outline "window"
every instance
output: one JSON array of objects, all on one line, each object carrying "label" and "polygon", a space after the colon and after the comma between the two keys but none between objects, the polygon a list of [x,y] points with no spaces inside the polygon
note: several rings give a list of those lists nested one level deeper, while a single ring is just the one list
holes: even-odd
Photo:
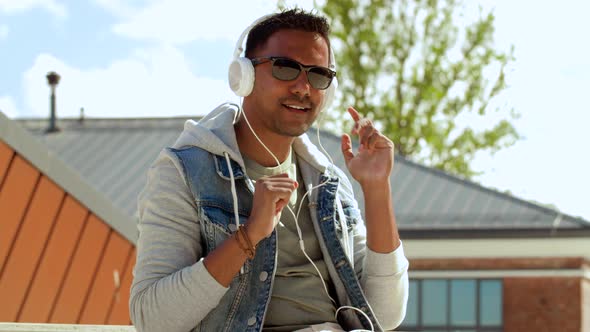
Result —
[{"label": "window", "polygon": [[502,332],[502,281],[493,279],[410,279],[408,307],[405,319],[399,329],[406,331],[439,332]]}]

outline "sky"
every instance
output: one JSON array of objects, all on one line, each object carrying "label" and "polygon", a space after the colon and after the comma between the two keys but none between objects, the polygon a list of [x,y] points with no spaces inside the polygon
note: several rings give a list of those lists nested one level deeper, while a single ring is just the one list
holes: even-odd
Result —
[{"label": "sky", "polygon": [[[223,101],[238,101],[227,85],[227,70],[238,36],[255,19],[274,10],[277,1],[261,0],[239,1],[161,0],[0,0],[0,110],[10,118],[48,116],[49,90],[44,76],[50,71],[58,71],[62,78],[57,89],[57,110],[60,117],[78,116],[82,107],[87,117],[133,117],[196,116],[205,114]],[[507,75],[508,87],[496,102],[521,114],[513,123],[523,138],[514,145],[493,155],[481,152],[472,163],[474,169],[483,173],[473,179],[482,185],[511,193],[518,197],[556,206],[562,212],[589,220],[590,158],[586,145],[590,142],[588,127],[590,120],[589,93],[585,90],[590,88],[590,45],[588,41],[590,2],[583,0],[548,1],[470,0],[464,11],[465,20],[474,19],[479,6],[496,14],[495,45],[505,51],[513,44],[516,60],[510,65]],[[313,8],[313,0],[285,1],[307,9]],[[485,121],[467,118],[462,121],[475,128],[485,126]]]}]

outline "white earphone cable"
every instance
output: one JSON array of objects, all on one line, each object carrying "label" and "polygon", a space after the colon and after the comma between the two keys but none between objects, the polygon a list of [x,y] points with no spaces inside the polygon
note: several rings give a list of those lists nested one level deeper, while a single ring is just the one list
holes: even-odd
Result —
[{"label": "white earphone cable", "polygon": [[[336,302],[330,295],[323,277],[317,266],[309,256],[305,250],[301,229],[298,223],[298,220],[305,197],[314,190],[326,184],[329,181],[327,180],[313,187],[312,186],[307,190],[301,199],[296,214],[292,210],[289,205],[286,206],[289,211],[293,215],[299,239],[299,245],[302,252],[315,269],[326,293],[329,299],[336,305]],[[354,260],[352,249],[349,246],[348,230],[346,225],[345,216],[340,202],[337,202],[337,206],[343,235],[344,247],[347,256],[349,256],[351,264]],[[242,114],[250,130],[257,140],[274,159],[279,167],[281,164],[277,157],[272,152],[262,141],[255,132],[248,121],[246,114],[242,110]],[[366,318],[370,325],[372,331],[374,331],[374,327],[368,315],[359,309],[351,306],[340,306],[335,313],[335,319],[342,308],[343,309],[352,309],[358,311]],[[333,160],[321,144],[318,124],[317,131],[318,145],[329,160],[333,168],[335,168]]]},{"label": "white earphone cable", "polygon": [[[294,218],[299,240],[299,245],[303,253],[315,269],[329,299],[336,305],[335,301],[330,295],[323,277],[316,265],[306,252],[301,229],[298,224],[298,220],[305,197],[310,194],[313,190],[327,184],[329,177],[325,181],[315,186],[310,186],[301,199],[296,215],[288,204],[286,206],[288,210]],[[232,64],[230,67],[230,85],[233,91],[242,97],[250,92],[245,93],[239,88],[234,88],[232,81],[232,73],[231,69],[233,64],[237,63],[239,57],[243,50],[243,43],[251,28],[271,15],[267,15],[260,18],[253,23],[240,35],[234,51]],[[340,221],[343,237],[345,256],[348,256],[353,267],[354,257],[354,252],[350,246],[346,219],[341,204],[337,204],[337,210]],[[249,122],[245,113],[240,105],[239,108],[250,130],[257,140],[274,159],[279,167],[281,164],[278,159],[262,141],[255,132]],[[318,120],[317,133],[318,144],[322,152],[328,159],[332,167],[332,170],[336,169],[333,159],[321,144],[319,129],[319,124],[323,116],[323,110],[320,110],[320,119]],[[357,308],[346,306],[341,306],[336,310],[335,317],[341,309],[353,309],[358,311],[366,317],[371,325],[371,331],[374,331],[371,321],[366,314]],[[330,65],[335,68],[335,61],[332,48],[330,48]],[[236,203],[238,202],[233,187],[232,194]],[[237,221],[237,204],[234,205],[234,211]],[[279,217],[275,216],[275,226],[280,222]],[[335,79],[332,83],[335,89],[337,82]],[[332,99],[334,94],[330,93],[328,99]],[[240,88],[243,85],[237,84]],[[229,156],[225,156],[229,161]],[[323,103],[320,107],[324,108]],[[243,105],[242,99],[240,104]],[[228,160],[228,168],[230,165]]]},{"label": "white earphone cable", "polygon": [[[236,191],[235,184],[235,180],[229,156],[227,152],[224,153],[224,154],[228,168],[229,174],[230,174],[231,186],[231,190],[233,202],[233,206],[235,222],[236,229],[238,229],[240,225],[238,206],[237,192]],[[242,265],[240,271],[243,275],[244,269]]]},{"label": "white earphone cable", "polygon": [[[295,214],[289,205],[286,205],[287,209],[292,215],[294,219],[299,239],[299,244],[300,248],[305,256],[312,265],[318,274],[328,298],[335,304],[336,304],[335,300],[331,297],[324,281],[321,273],[316,265],[313,261],[308,255],[305,250],[303,238],[301,229],[298,223],[299,214],[301,210],[302,204],[306,196],[314,189],[316,189],[326,184],[327,180],[314,187],[312,187],[305,193],[300,202],[297,214]],[[274,159],[278,166],[282,165],[278,159],[272,152],[262,141],[255,132],[249,122],[245,113],[242,110],[242,114],[248,127],[257,140],[264,148]],[[275,220],[275,225],[279,223]]]},{"label": "white earphone cable", "polygon": [[[337,320],[337,316],[341,309],[351,309],[360,312],[367,320],[368,321],[371,328],[371,331],[374,332],[374,326],[368,315],[361,310],[355,307],[345,305],[338,308],[335,313],[335,317]],[[367,331],[365,330],[360,330],[356,329],[352,331]]]}]

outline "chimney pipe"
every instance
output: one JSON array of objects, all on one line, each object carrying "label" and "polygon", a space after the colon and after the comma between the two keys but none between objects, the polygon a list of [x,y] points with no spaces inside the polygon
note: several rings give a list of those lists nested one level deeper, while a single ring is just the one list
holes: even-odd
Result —
[{"label": "chimney pipe", "polygon": [[85,114],[83,106],[81,109],[80,107],[80,112],[79,123],[82,124],[83,124],[85,118]]},{"label": "chimney pipe", "polygon": [[55,90],[60,80],[60,76],[55,72],[52,71],[47,74],[46,77],[49,85],[51,89],[50,104],[50,113],[49,126],[46,131],[46,133],[50,133],[59,132],[60,130],[56,125],[56,103]]}]

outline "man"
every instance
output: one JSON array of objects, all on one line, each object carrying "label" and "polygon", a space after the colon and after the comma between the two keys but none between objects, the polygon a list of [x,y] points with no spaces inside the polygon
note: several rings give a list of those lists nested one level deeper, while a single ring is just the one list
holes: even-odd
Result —
[{"label": "man", "polygon": [[189,120],[174,147],[163,150],[149,171],[147,184],[139,199],[140,231],[137,262],[130,300],[131,317],[138,331],[290,331],[322,325],[335,329],[394,329],[404,318],[408,292],[407,261],[403,252],[394,217],[389,179],[393,166],[393,144],[353,108],[347,109],[355,123],[352,133],[360,137],[360,149],[354,153],[349,135],[342,136],[342,151],[349,172],[362,188],[365,202],[366,234],[348,178],[319,152],[305,134],[323,108],[326,95],[335,74],[330,68],[329,26],[324,18],[296,9],[266,17],[249,31],[245,55],[255,78],[243,101],[242,109],[232,104],[221,105],[198,123]]}]

